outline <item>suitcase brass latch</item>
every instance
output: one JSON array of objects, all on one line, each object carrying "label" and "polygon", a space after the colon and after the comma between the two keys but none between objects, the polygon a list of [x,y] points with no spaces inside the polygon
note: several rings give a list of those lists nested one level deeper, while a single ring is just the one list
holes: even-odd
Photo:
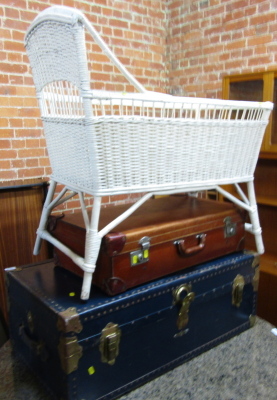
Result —
[{"label": "suitcase brass latch", "polygon": [[242,301],[243,295],[243,291],[245,283],[244,277],[242,275],[238,274],[235,278],[233,283],[232,294],[232,305],[237,306],[235,307],[240,307],[240,305]]},{"label": "suitcase brass latch", "polygon": [[179,330],[183,329],[187,326],[189,319],[189,308],[191,303],[194,299],[195,297],[195,293],[191,291],[191,285],[186,284],[182,284],[178,288],[174,290],[173,294],[174,300],[174,304],[179,305],[181,305],[181,307],[178,314],[177,322],[177,326]]},{"label": "suitcase brass latch", "polygon": [[134,251],[130,253],[130,257],[131,265],[132,267],[146,262],[150,259],[149,258],[150,238],[146,236],[141,239],[140,238],[139,244],[141,247],[141,249],[139,250]]},{"label": "suitcase brass latch", "polygon": [[233,222],[232,221],[231,217],[226,217],[224,220],[225,227],[224,228],[224,237],[226,238],[231,237],[236,235],[237,229],[237,224]]},{"label": "suitcase brass latch", "polygon": [[112,366],[115,362],[115,360],[119,353],[119,346],[121,334],[121,331],[118,325],[113,323],[108,323],[104,329],[103,328],[102,333],[100,339],[100,344],[99,349],[101,353],[101,360],[103,363],[107,363]]}]

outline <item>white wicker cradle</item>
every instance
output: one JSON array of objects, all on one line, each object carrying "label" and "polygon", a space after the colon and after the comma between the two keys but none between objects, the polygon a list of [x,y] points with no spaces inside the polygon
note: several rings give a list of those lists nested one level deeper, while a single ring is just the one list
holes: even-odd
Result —
[{"label": "white wicker cradle", "polygon": [[[109,49],[89,22],[79,11],[67,7],[55,6],[47,9],[38,15],[28,30],[25,43],[32,70],[41,112],[52,171],[50,186],[37,232],[34,254],[39,252],[41,239],[46,239],[68,255],[84,272],[81,299],[88,299],[94,270],[102,237],[133,212],[154,194],[165,194],[215,189],[249,212],[251,224],[246,224],[246,229],[255,235],[258,253],[264,252],[253,183],[253,177],[263,136],[272,108],[272,103],[242,102],[180,97],[147,91],[125,68]],[[78,193],[86,226],[86,241],[84,258],[77,255],[51,236],[46,229],[47,219],[53,208]],[[122,93],[91,90],[84,33],[86,29],[120,71],[140,93]],[[118,218],[99,231],[98,227],[102,196],[132,192],[147,193]],[[94,196],[94,204],[91,218],[89,218],[84,201],[84,192]],[[234,184],[241,198],[231,196],[220,185]],[[54,198],[56,183],[64,184],[64,189]],[[243,182],[247,183],[247,197],[238,184]]]}]

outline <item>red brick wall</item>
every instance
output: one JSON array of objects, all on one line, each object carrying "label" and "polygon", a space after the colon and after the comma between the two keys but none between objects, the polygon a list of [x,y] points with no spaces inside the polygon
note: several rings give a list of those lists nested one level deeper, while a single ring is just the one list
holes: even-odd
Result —
[{"label": "red brick wall", "polygon": [[[62,4],[75,7],[83,11],[114,52],[137,79],[150,90],[164,91],[165,83],[165,28],[165,3],[160,1],[151,1],[145,0],[138,2],[133,0],[115,1],[108,0],[78,1],[68,0],[50,1],[0,0],[0,33],[2,40],[0,46],[0,77],[1,81],[0,98],[1,103],[0,116],[0,180],[26,179],[50,175],[50,169],[42,131],[38,107],[29,66],[23,43],[26,30],[38,12],[52,5]],[[91,43],[88,48],[95,53],[90,58],[90,66],[93,72],[93,88],[122,90],[126,88],[124,79],[117,73],[97,46]]]},{"label": "red brick wall", "polygon": [[[28,61],[23,44],[24,36],[27,28],[38,12],[53,4],[61,4],[75,7],[83,11],[115,53],[125,65],[147,89],[167,92],[182,95],[220,98],[223,74],[257,71],[276,68],[277,40],[277,0],[140,0],[94,0],[90,1],[58,0],[54,1],[0,0],[0,49],[0,181],[5,181],[50,176],[50,168],[41,125],[39,112]],[[93,44],[88,48],[95,53],[94,58],[90,57],[90,65],[95,80],[94,87],[120,90],[128,88],[105,57]],[[120,195],[116,201],[126,199]]]},{"label": "red brick wall", "polygon": [[277,0],[190,0],[185,1],[177,0],[171,0],[168,5],[168,12],[167,16],[168,28],[167,35],[168,39],[167,58],[168,80],[168,91],[174,94],[203,97],[222,98],[222,77],[227,74],[238,73],[244,73],[277,68]]}]

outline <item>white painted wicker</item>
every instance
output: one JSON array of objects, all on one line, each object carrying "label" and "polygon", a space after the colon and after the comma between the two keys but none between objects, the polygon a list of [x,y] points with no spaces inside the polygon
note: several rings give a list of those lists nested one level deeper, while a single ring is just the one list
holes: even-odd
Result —
[{"label": "white painted wicker", "polygon": [[[216,189],[249,212],[251,223],[245,227],[255,235],[258,252],[263,253],[263,247],[253,184],[253,177],[263,136],[272,108],[272,103],[245,102],[179,97],[147,91],[124,67],[106,45],[86,18],[77,10],[66,7],[55,6],[44,10],[34,21],[26,34],[26,47],[31,65],[42,117],[52,171],[51,184],[42,215],[34,252],[39,252],[41,238],[47,239],[71,257],[76,264],[85,271],[81,299],[88,299],[92,275],[98,255],[101,238],[155,193],[189,192],[210,189]],[[85,258],[79,257],[46,232],[46,221],[52,209],[78,192],[87,229]],[[91,34],[96,42],[139,93],[122,93],[91,90],[84,33],[86,29]],[[123,215],[99,232],[98,225],[102,196],[143,191],[147,194]],[[84,192],[95,196],[92,217],[89,221],[83,199]],[[235,184],[242,200],[230,195],[218,185]],[[53,198],[57,181],[66,186],[58,197]],[[237,184],[247,182],[249,199]],[[64,196],[69,189],[74,193]]]}]

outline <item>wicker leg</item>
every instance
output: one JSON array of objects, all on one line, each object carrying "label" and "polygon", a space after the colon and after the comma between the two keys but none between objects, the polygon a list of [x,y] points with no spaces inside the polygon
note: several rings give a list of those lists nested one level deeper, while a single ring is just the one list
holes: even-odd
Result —
[{"label": "wicker leg", "polygon": [[251,210],[249,213],[250,221],[252,225],[252,233],[254,234],[256,243],[257,250],[259,254],[263,254],[264,252],[264,247],[262,237],[262,230],[260,225],[257,206],[253,181],[251,181],[247,183],[247,185],[248,193]]},{"label": "wicker leg", "polygon": [[49,208],[49,204],[50,204],[53,198],[55,191],[57,183],[53,180],[51,180],[49,188],[43,208],[39,225],[37,232],[37,235],[35,244],[33,252],[34,255],[38,255],[40,251],[42,239],[41,234],[41,232],[45,230],[48,218],[51,211],[51,208]]},{"label": "wicker leg", "polygon": [[98,233],[98,224],[100,215],[101,203],[101,197],[94,197],[94,202],[91,219],[89,226],[86,233],[85,253],[84,264],[84,273],[82,289],[81,294],[81,299],[86,300],[89,298],[92,280],[93,273],[95,269],[96,260],[97,260],[99,252],[101,242],[101,238]]}]

